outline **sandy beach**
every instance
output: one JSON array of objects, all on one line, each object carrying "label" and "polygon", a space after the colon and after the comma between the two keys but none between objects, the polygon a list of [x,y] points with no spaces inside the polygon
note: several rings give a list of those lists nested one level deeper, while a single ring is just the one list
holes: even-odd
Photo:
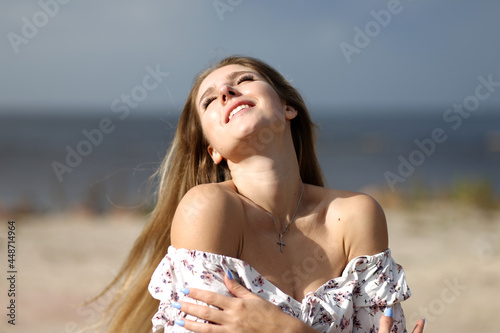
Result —
[{"label": "sandy beach", "polygon": [[[416,318],[426,317],[427,323],[425,332],[453,333],[472,332],[492,333],[498,332],[500,324],[496,322],[497,309],[496,300],[500,284],[500,211],[486,211],[449,204],[432,204],[428,203],[410,208],[385,208],[390,234],[390,246],[394,259],[404,267],[413,296],[403,304],[410,333]],[[86,214],[66,213],[58,214],[23,216],[16,219],[16,326],[7,324],[8,284],[2,278],[2,308],[4,312],[0,326],[2,332],[32,332],[69,333],[76,332],[95,322],[105,306],[106,296],[103,300],[85,307],[77,306],[95,295],[113,278],[146,221],[145,217],[130,213],[110,214],[102,216],[94,216]],[[2,257],[6,259],[7,221],[13,217],[5,216],[0,232]],[[7,272],[6,260],[2,259],[2,269]]]}]

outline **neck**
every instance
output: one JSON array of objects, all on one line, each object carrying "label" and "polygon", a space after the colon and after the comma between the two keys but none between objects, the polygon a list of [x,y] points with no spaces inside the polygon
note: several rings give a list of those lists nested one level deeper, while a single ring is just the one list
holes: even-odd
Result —
[{"label": "neck", "polygon": [[296,208],[302,191],[302,183],[298,164],[292,142],[292,147],[288,149],[283,149],[265,154],[255,155],[237,163],[228,163],[230,168],[233,182],[238,192],[265,210],[273,215],[277,225],[283,228],[289,223]]}]

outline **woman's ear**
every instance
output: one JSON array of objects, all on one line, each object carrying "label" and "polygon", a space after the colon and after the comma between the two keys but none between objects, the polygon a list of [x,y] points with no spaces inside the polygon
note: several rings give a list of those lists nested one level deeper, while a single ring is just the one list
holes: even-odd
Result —
[{"label": "woman's ear", "polygon": [[210,145],[208,147],[208,152],[210,155],[212,159],[215,164],[219,164],[222,161],[223,157],[221,154]]},{"label": "woman's ear", "polygon": [[289,105],[285,105],[285,116],[287,120],[289,120],[293,119],[298,115],[298,111],[293,107]]}]

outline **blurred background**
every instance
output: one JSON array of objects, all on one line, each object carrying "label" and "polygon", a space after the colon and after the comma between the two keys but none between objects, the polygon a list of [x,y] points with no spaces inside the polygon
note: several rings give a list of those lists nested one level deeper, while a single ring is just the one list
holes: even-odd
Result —
[{"label": "blurred background", "polygon": [[[6,329],[22,331],[36,326],[41,332],[72,332],[92,322],[103,307],[80,310],[72,306],[92,296],[113,277],[153,206],[154,181],[150,179],[167,151],[195,74],[225,56],[240,54],[260,58],[279,70],[301,92],[319,129],[318,154],[329,187],[367,192],[381,202],[387,212],[393,255],[406,268],[414,295],[408,302],[410,318],[428,315],[428,332],[494,332],[493,311],[473,317],[462,311],[469,306],[493,308],[482,303],[492,288],[498,288],[499,269],[489,263],[499,261],[500,155],[500,22],[498,18],[500,3],[493,1],[334,1],[259,1],[237,0],[194,1],[70,1],[66,0],[0,1],[0,196],[0,214],[4,221],[17,220],[19,259],[25,266],[19,269],[20,296],[19,326]],[[441,297],[451,288],[455,291],[453,302]],[[49,305],[45,293],[53,283]],[[6,225],[0,232],[5,243]],[[74,283],[87,286],[75,291]]]}]

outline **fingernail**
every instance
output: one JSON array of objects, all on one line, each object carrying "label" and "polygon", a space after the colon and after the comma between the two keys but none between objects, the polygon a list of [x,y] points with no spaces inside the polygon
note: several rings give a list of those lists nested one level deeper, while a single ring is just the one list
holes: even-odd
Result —
[{"label": "fingernail", "polygon": [[190,292],[191,291],[187,288],[181,288],[180,290],[183,294],[188,295]]},{"label": "fingernail", "polygon": [[185,324],[184,320],[180,319],[177,319],[174,321],[176,325],[182,326],[186,325]]},{"label": "fingernail", "polygon": [[233,280],[234,278],[232,272],[228,269],[227,268],[226,272],[229,279]]},{"label": "fingernail", "polygon": [[171,306],[177,309],[181,309],[181,304],[178,302],[172,302],[171,304],[173,305]]},{"label": "fingernail", "polygon": [[393,313],[391,308],[386,308],[384,314],[386,316],[391,318],[393,317]]}]

